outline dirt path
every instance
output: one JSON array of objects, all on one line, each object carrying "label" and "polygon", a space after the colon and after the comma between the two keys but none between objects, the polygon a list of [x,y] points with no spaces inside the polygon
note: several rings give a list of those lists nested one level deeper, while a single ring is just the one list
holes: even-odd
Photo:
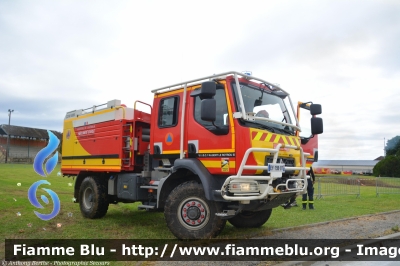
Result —
[{"label": "dirt path", "polygon": [[357,217],[313,224],[304,226],[274,230],[272,235],[259,238],[272,239],[364,239],[375,238],[394,233],[396,232],[392,230],[400,227],[400,210],[397,211],[387,212],[374,215],[368,215]]}]

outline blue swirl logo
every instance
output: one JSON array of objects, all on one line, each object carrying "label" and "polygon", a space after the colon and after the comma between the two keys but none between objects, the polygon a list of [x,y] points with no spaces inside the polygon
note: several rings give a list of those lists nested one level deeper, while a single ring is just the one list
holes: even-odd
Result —
[{"label": "blue swirl logo", "polygon": [[[41,176],[46,177],[53,171],[57,164],[58,160],[58,153],[56,150],[60,142],[58,138],[50,131],[47,131],[49,136],[49,142],[47,146],[39,151],[35,158],[34,162],[33,167],[36,173]],[[42,214],[36,211],[34,211],[38,218],[45,220],[49,220],[55,217],[59,213],[60,209],[60,202],[57,194],[53,191],[49,189],[43,188],[43,190],[49,194],[54,204],[52,212],[49,214]],[[38,201],[36,197],[36,193],[40,185],[43,184],[51,185],[51,183],[45,180],[39,180],[31,185],[28,191],[28,198],[31,204],[37,208],[44,208]],[[45,204],[49,204],[48,198],[44,195],[42,195],[41,198]],[[51,157],[51,155],[55,150],[56,152]]]},{"label": "blue swirl logo", "polygon": [[[54,204],[52,212],[49,214],[42,214],[36,211],[34,211],[37,217],[43,220],[49,220],[53,218],[59,213],[60,209],[60,202],[57,194],[53,191],[49,189],[43,188],[41,189],[45,191],[50,195],[50,196]],[[37,208],[43,209],[44,208],[38,201],[36,197],[36,193],[38,189],[38,187],[42,184],[46,184],[51,185],[51,183],[45,180],[40,180],[32,184],[28,191],[28,197],[30,201],[31,204]],[[41,198],[45,204],[48,204],[49,202],[48,198],[44,195],[41,195]]]},{"label": "blue swirl logo", "polygon": [[38,153],[35,158],[33,166],[36,173],[44,177],[45,177],[51,173],[54,169],[57,164],[58,160],[58,152],[56,151],[54,155],[48,159],[45,165],[46,173],[43,169],[43,166],[46,159],[48,157],[56,150],[60,142],[58,138],[50,131],[47,131],[49,136],[49,142],[47,146],[38,152]]}]

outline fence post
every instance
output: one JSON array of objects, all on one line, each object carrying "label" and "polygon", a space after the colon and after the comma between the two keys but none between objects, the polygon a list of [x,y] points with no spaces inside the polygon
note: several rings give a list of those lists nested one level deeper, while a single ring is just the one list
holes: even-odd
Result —
[{"label": "fence post", "polygon": [[321,199],[322,197],[321,187],[321,183],[320,181],[321,177],[318,177],[318,181],[317,182],[318,186],[317,186],[318,188],[317,195],[316,199]]}]

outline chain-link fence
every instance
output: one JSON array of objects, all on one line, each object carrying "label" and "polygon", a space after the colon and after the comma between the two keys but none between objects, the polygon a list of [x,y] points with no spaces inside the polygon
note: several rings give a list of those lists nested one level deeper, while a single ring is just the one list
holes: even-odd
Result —
[{"label": "chain-link fence", "polygon": [[316,179],[316,184],[314,184],[316,191],[315,195],[316,199],[320,199],[326,196],[349,195],[356,195],[357,199],[361,194],[361,187],[364,186],[369,186],[367,187],[376,186],[376,196],[379,196],[381,194],[400,194],[400,178],[381,177],[371,178],[345,177],[347,176],[318,176]]},{"label": "chain-link fence", "polygon": [[380,194],[400,194],[400,178],[382,177],[376,177],[376,194],[377,198]]},{"label": "chain-link fence", "polygon": [[360,197],[360,186],[361,182],[360,179],[352,177],[352,178],[348,177],[334,176],[325,176],[323,177],[317,177],[316,184],[313,186],[317,188],[316,196],[315,194],[316,199],[320,199],[325,196],[348,195],[356,195],[356,197]]}]

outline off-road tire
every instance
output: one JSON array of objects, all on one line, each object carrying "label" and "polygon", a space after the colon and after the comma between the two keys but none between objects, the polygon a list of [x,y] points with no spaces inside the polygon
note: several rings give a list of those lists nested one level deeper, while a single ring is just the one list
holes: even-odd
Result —
[{"label": "off-road tire", "polygon": [[272,209],[269,209],[257,212],[243,211],[234,217],[227,220],[232,224],[232,225],[238,228],[254,228],[261,227],[269,218],[272,212]]},{"label": "off-road tire", "polygon": [[103,217],[107,213],[109,204],[108,193],[106,183],[106,181],[98,177],[86,177],[83,181],[80,187],[79,194],[79,198],[80,208],[82,215],[86,218],[94,219]]},{"label": "off-road tire", "polygon": [[202,185],[194,181],[189,181],[181,184],[172,191],[167,198],[165,205],[164,212],[165,219],[168,227],[175,237],[179,239],[206,239],[216,237],[223,229],[227,221],[220,218],[215,214],[222,211],[222,203],[207,200],[204,194]]}]

